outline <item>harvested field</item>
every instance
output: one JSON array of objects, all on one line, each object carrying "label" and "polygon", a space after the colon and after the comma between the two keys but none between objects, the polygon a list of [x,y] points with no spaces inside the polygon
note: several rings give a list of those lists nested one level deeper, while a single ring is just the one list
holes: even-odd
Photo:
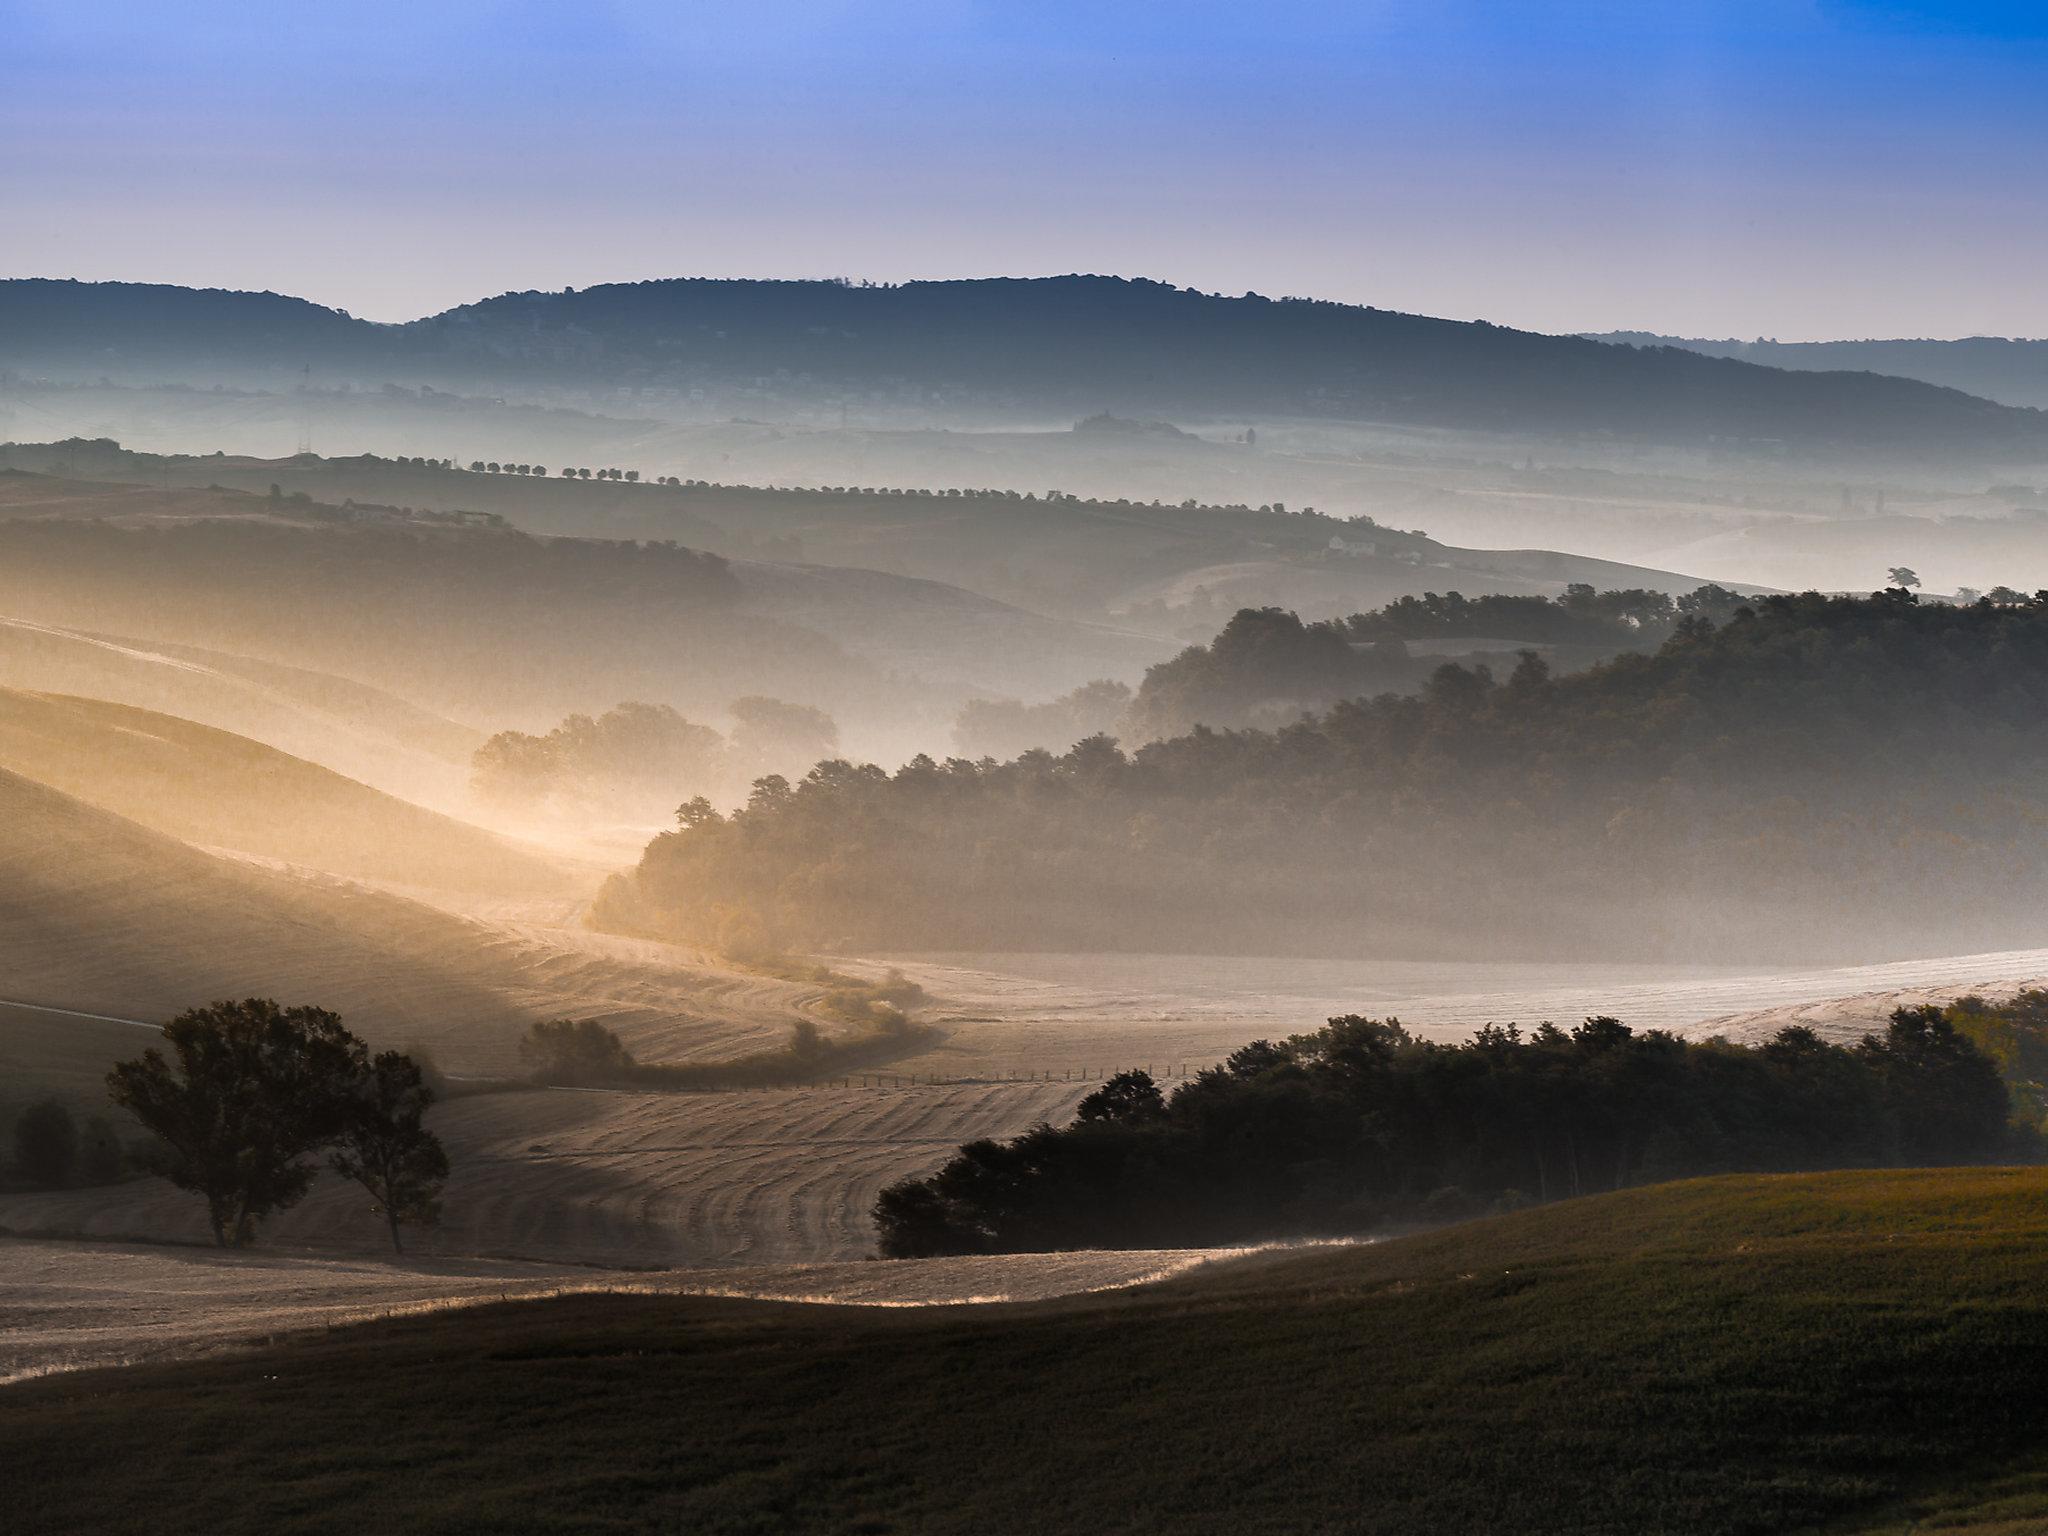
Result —
[{"label": "harvested field", "polygon": [[[861,1259],[874,1249],[869,1210],[884,1185],[935,1167],[966,1139],[1018,1134],[1040,1119],[1065,1119],[1088,1085],[1055,1083],[859,1088],[820,1087],[749,1093],[644,1093],[534,1089],[461,1097],[436,1108],[432,1122],[454,1163],[443,1227],[408,1240],[423,1255],[483,1255],[615,1265],[742,1265]],[[0,1195],[0,1227],[20,1233],[201,1242],[207,1237],[200,1201],[160,1180],[145,1179],[105,1188]],[[378,1251],[385,1238],[359,1190],[326,1177],[305,1202],[265,1226],[264,1243],[339,1251]]]},{"label": "harvested field", "polygon": [[1459,1040],[1486,1023],[1554,1021],[1568,1027],[1589,1014],[1612,1014],[1634,1027],[1753,1038],[1788,1022],[1809,1023],[1832,1037],[1852,1037],[1880,1025],[1892,1007],[1979,991],[1993,996],[2029,984],[2048,984],[2048,950],[2023,950],[1848,967],[1769,971],[1592,963],[1400,962],[1216,956],[1085,954],[911,955],[832,963],[875,975],[887,964],[899,967],[944,1003],[933,1016],[947,1023],[949,1039],[908,1066],[941,1071],[979,1061],[988,1069],[1044,1070],[1083,1065],[1207,1065],[1254,1037],[1280,1038],[1344,1013],[1399,1017],[1415,1034]]}]

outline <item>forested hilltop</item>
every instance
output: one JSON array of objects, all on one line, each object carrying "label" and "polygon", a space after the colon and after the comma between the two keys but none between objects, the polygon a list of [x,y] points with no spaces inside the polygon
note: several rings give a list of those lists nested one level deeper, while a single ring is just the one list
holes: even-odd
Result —
[{"label": "forested hilltop", "polygon": [[1286,952],[1848,959],[2038,942],[2035,907],[2048,891],[2048,596],[1953,608],[1894,590],[1859,599],[1806,595],[1760,599],[1723,622],[1688,614],[1653,655],[1628,654],[1562,678],[1531,654],[1502,677],[1484,666],[1441,665],[1418,694],[1352,700],[1278,731],[1196,731],[1127,753],[1105,737],[1004,762],[916,759],[894,774],[844,762],[821,763],[797,785],[768,777],[729,819],[696,807],[605,892],[599,918],[610,925],[717,943],[771,943],[781,947],[1133,949]]},{"label": "forested hilltop", "polygon": [[771,394],[793,401],[915,405],[921,410],[1271,414],[1525,432],[1601,432],[1671,441],[1864,446],[1876,450],[2041,452],[2048,444],[2048,418],[1914,380],[1863,373],[1790,372],[1670,347],[1632,347],[1301,298],[1210,294],[1153,281],[1073,274],[878,285],[842,282],[680,279],[501,295],[402,325],[378,325],[279,295],[25,278],[0,282],[0,368],[52,376],[217,382],[288,377],[309,366],[330,379],[498,387],[724,391],[769,382]]},{"label": "forested hilltop", "polygon": [[[1529,595],[1487,595],[1469,599],[1458,591],[1405,596],[1377,610],[1312,623],[1278,608],[1240,609],[1207,646],[1189,646],[1174,658],[1150,667],[1123,714],[1104,728],[1138,743],[1181,734],[1198,727],[1283,726],[1303,712],[1344,699],[1420,689],[1450,653],[1533,651],[1558,671],[1571,671],[1626,651],[1654,649],[1690,617],[1722,621],[1749,600],[1713,583],[1678,596],[1645,587],[1600,591],[1587,583],[1572,583],[1558,599]],[[1086,732],[1037,744],[1067,746]]]}]

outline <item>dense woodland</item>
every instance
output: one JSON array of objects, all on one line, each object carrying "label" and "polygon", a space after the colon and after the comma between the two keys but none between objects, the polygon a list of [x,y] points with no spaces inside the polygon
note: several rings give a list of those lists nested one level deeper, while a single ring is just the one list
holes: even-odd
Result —
[{"label": "dense woodland", "polygon": [[[1556,670],[1570,670],[1632,650],[1654,650],[1689,616],[1724,622],[1745,600],[1720,586],[1706,585],[1679,597],[1651,589],[1597,590],[1589,584],[1572,584],[1560,598],[1512,595],[1465,596],[1456,591],[1403,597],[1381,609],[1340,620],[1308,622],[1278,608],[1239,610],[1207,646],[1196,645],[1149,669],[1125,716],[1096,728],[1140,743],[1206,727],[1283,726],[1303,713],[1344,699],[1419,690],[1442,661],[1428,647],[1480,642],[1533,648]],[[1082,734],[1028,744],[1065,747]]]},{"label": "dense woodland", "polygon": [[1355,699],[1278,731],[1196,731],[1127,753],[1106,737],[1002,762],[916,759],[895,773],[844,762],[821,763],[800,781],[761,780],[744,810],[661,836],[600,901],[600,918],[616,926],[719,943],[731,933],[780,947],[1142,949],[1207,951],[1847,959],[2033,942],[2032,912],[2048,889],[2048,792],[2038,768],[2048,744],[2048,597],[1954,608],[1893,590],[1867,598],[1762,598],[1722,623],[1687,614],[1654,654],[1628,654],[1562,678],[1531,654],[1503,677],[1482,666],[1440,665],[1417,694]]},{"label": "dense woodland", "polygon": [[[1953,1008],[1899,1009],[1885,1033],[1845,1049],[1791,1026],[1757,1049],[1632,1030],[1613,1018],[1589,1018],[1573,1031],[1490,1027],[1460,1046],[1418,1041],[1394,1021],[1344,1016],[1314,1034],[1248,1045],[1165,1096],[1144,1072],[1120,1073],[1083,1101],[1069,1127],[1041,1126],[1012,1141],[970,1143],[938,1172],[885,1190],[875,1210],[885,1256],[1223,1244],[1369,1231],[1391,1221],[1438,1220],[1696,1174],[1965,1163],[2034,1152],[2038,1139],[2038,1102],[2017,1106],[1991,1057],[1971,1043],[1970,1021],[2014,1027],[1978,998]],[[2038,993],[2021,1007],[2038,1016]]]}]

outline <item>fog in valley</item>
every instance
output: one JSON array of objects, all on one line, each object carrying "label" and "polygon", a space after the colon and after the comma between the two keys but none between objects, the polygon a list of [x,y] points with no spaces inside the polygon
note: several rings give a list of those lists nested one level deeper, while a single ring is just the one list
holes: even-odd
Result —
[{"label": "fog in valley", "polygon": [[[40,166],[18,199],[41,253],[0,274],[0,1460],[29,1470],[28,1529],[145,1529],[134,1488],[155,1477],[174,1529],[805,1530],[1891,1530],[1948,1524],[1931,1469],[1997,1465],[2000,1520],[2048,1518],[2038,1447],[2048,1009],[2048,340],[1959,334],[1968,299],[2015,332],[2032,314],[2000,263],[1899,276],[1933,246],[1797,242],[1773,222],[1844,177],[1893,230],[1985,228],[2023,247],[2026,199],[1824,165],[1669,169],[1641,145],[1816,142],[1730,90],[1663,21],[1577,18],[1601,69],[1529,23],[1379,19],[1182,17],[1183,49],[1093,15],[1044,52],[983,15],[707,21],[688,50],[642,6],[593,23],[520,7],[470,65],[366,93],[347,118],[431,94],[449,121],[387,150],[398,201],[337,189],[300,132],[336,105],[206,125],[270,155],[278,204],[253,224],[225,193],[181,222],[140,189],[122,244]],[[1891,59],[1928,22],[1847,7],[1721,39],[1788,100],[1839,32]],[[36,120],[120,55],[51,12],[24,42]],[[1208,102],[1199,131],[1148,76],[1116,123],[1073,62],[1138,60]],[[886,63],[918,140],[884,150],[838,94]],[[308,100],[349,92],[359,39],[305,20]],[[1661,217],[1718,262],[1645,287],[1635,237]],[[771,232],[795,209],[833,259],[895,277],[799,277]],[[1987,104],[2035,101],[2030,34],[1971,73]],[[961,146],[942,239],[890,209]],[[470,58],[474,29],[382,20],[416,60]],[[244,198],[256,173],[167,134],[161,158]],[[480,237],[463,222],[514,158],[530,204]],[[667,157],[671,129],[718,160],[716,195]],[[1337,98],[1408,104],[1359,141]],[[966,185],[1007,187],[1039,230],[971,204]],[[1453,131],[1411,81],[1486,103]],[[1974,129],[1945,117],[1921,148],[1933,166]],[[276,60],[225,28],[221,68]],[[1671,206],[1601,214],[1593,184]]]}]

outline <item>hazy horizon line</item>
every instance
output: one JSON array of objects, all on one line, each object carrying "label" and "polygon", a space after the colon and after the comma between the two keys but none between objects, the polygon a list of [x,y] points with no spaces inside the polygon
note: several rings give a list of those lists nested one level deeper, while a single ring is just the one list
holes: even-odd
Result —
[{"label": "hazy horizon line", "polygon": [[823,283],[883,288],[995,281],[1041,282],[1072,278],[1098,278],[1134,283],[1154,283],[1211,298],[1233,300],[1257,296],[1276,302],[1309,302],[1467,324],[1482,323],[1527,334],[1600,340],[1619,334],[1649,335],[1684,340],[1736,344],[1816,345],[1891,342],[2048,341],[2048,336],[1976,331],[1953,335],[1892,333],[1862,335],[1706,334],[1641,324],[1610,323],[1551,330],[1490,320],[1486,316],[1447,314],[1316,294],[1277,294],[1249,288],[1239,294],[1144,274],[1076,270],[885,278],[844,274],[770,276],[751,273],[671,273],[661,276],[603,279],[558,287],[503,288],[435,310],[394,319],[363,314],[305,292],[132,277],[91,278],[36,272],[0,274],[0,283],[25,282],[73,283],[82,286],[158,287],[196,292],[219,292],[294,299],[372,325],[399,327],[434,318],[469,305],[529,293],[560,295],[665,282],[741,282],[797,285]]}]

